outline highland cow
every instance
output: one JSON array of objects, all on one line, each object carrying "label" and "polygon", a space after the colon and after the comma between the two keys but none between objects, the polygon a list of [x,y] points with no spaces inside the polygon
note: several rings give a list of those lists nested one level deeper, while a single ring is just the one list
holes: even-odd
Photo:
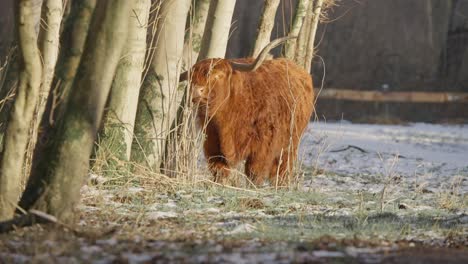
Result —
[{"label": "highland cow", "polygon": [[197,107],[198,122],[204,129],[206,136],[204,144],[204,152],[210,170],[217,181],[227,178],[231,168],[240,162],[245,160],[245,173],[254,184],[260,185],[267,177],[273,185],[282,185],[287,184],[295,160],[300,139],[308,123],[314,108],[314,93],[311,76],[303,69],[290,60],[281,58],[269,60],[265,60],[268,53],[272,48],[283,42],[288,38],[281,38],[268,44],[256,59],[208,59],[198,62],[192,67],[190,80],[192,101]]}]

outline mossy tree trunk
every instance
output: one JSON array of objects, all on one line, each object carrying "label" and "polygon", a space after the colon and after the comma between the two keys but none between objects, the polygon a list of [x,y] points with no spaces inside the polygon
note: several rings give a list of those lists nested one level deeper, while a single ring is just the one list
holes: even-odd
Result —
[{"label": "mossy tree trunk", "polygon": [[67,106],[71,88],[74,79],[82,56],[92,17],[97,0],[84,0],[82,1],[72,1],[68,6],[67,14],[64,14],[63,29],[60,38],[60,44],[61,48],[56,67],[46,108],[41,121],[39,130],[41,131],[38,136],[38,141],[34,149],[31,169],[34,174],[38,165],[42,164],[49,157],[43,153],[48,150],[55,139],[54,130],[58,124],[60,124]]},{"label": "mossy tree trunk", "polygon": [[257,31],[257,35],[252,53],[252,57],[257,57],[261,50],[270,42],[271,34],[274,26],[275,18],[276,13],[280,2],[280,0],[265,0],[264,7],[262,13]]},{"label": "mossy tree trunk", "polygon": [[23,175],[23,182],[25,182],[29,173],[32,161],[33,154],[37,139],[40,122],[44,113],[48,96],[50,91],[53,78],[59,50],[59,45],[60,29],[63,12],[63,4],[62,0],[43,0],[42,10],[41,25],[39,32],[39,38],[38,43],[43,65],[42,78],[38,100],[35,111],[34,117],[29,130],[29,140],[26,155],[25,169]]},{"label": "mossy tree trunk", "polygon": [[125,0],[104,0],[97,2],[84,50],[70,93],[69,102],[62,121],[56,129],[54,142],[42,153],[48,157],[32,173],[25,191],[20,202],[20,206],[27,210],[33,208],[56,216],[60,221],[69,222],[73,219],[73,210],[79,199],[79,192],[89,168],[89,160],[96,134],[100,124],[105,105],[116,69],[127,37],[128,23],[131,10],[131,1]]},{"label": "mossy tree trunk", "polygon": [[42,69],[39,52],[37,45],[37,35],[35,31],[34,8],[34,1],[30,0],[21,0],[16,3],[19,42],[21,53],[20,70],[20,74],[16,97],[13,107],[10,113],[9,119],[3,143],[3,151],[0,166],[0,220],[10,219],[13,216],[21,190],[21,183],[23,167],[28,138],[28,133],[29,125],[33,118],[34,110],[38,97],[41,80],[41,75]]},{"label": "mossy tree trunk", "polygon": [[184,68],[187,70],[194,64],[196,63],[201,47],[202,40],[208,14],[210,4],[210,0],[196,0],[191,10],[192,14],[188,33],[185,38],[184,47]]},{"label": "mossy tree trunk", "polygon": [[[104,158],[105,162],[100,166],[109,167],[113,167],[113,159],[128,161],[130,157],[131,147],[133,136],[133,131],[139,96],[142,75],[145,59],[147,27],[151,0],[135,0],[133,6],[133,11],[130,18],[129,25],[128,39],[124,48],[122,59],[119,63],[111,89],[107,112],[105,116],[103,129],[98,142],[98,151],[96,157],[98,159]],[[98,167],[101,163],[97,162]]]},{"label": "mossy tree trunk", "polygon": [[[290,32],[289,31],[289,36],[298,36],[302,26],[304,19],[305,15],[306,15],[310,0],[298,0],[296,8],[295,13]],[[286,48],[285,56],[290,59],[293,60],[295,56],[296,47],[297,39],[291,39],[285,44]]]},{"label": "mossy tree trunk", "polygon": [[47,121],[51,126],[60,121],[67,107],[71,88],[83,53],[94,10],[96,5],[97,0],[84,0],[80,1],[71,1],[70,12],[65,21],[61,38],[61,46],[66,48],[60,49],[60,53],[56,69],[54,83],[51,85],[53,90],[51,96],[51,114]]},{"label": "mossy tree trunk", "polygon": [[191,0],[178,0],[176,1],[162,1],[156,33],[157,42],[151,63],[151,67],[143,84],[138,105],[135,127],[135,138],[133,142],[131,159],[141,164],[145,164],[154,171],[158,171],[164,154],[166,139],[170,131],[171,125],[176,115],[178,106],[184,90],[178,88],[178,82],[182,56],[186,22]]}]

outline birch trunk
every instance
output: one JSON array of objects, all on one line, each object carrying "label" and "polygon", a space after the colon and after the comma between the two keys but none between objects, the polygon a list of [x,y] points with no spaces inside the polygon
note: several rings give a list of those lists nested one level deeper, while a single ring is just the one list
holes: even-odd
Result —
[{"label": "birch trunk", "polygon": [[37,139],[39,126],[44,113],[47,100],[50,91],[53,78],[59,50],[59,45],[60,29],[63,12],[63,7],[62,0],[44,0],[42,8],[42,21],[39,33],[39,39],[38,43],[43,65],[42,78],[38,101],[36,107],[34,116],[29,133],[29,140],[26,155],[25,169],[23,175],[23,184],[27,179],[27,175],[29,175],[33,154]]},{"label": "birch trunk", "polygon": [[37,45],[37,35],[35,31],[34,8],[34,1],[30,0],[22,0],[17,2],[17,16],[19,43],[21,51],[22,59],[20,67],[20,75],[16,98],[10,116],[3,142],[4,143],[0,166],[0,220],[10,219],[13,216],[20,193],[23,166],[28,139],[28,133],[29,125],[32,120],[41,82],[41,64],[39,52]]},{"label": "birch trunk", "polygon": [[[301,28],[304,21],[304,18],[307,12],[307,9],[309,4],[309,0],[298,0],[294,17],[291,29],[289,36],[298,36]],[[296,49],[297,39],[291,39],[285,44],[286,48],[285,56],[290,59],[293,60]]]},{"label": "birch trunk", "polygon": [[210,0],[196,0],[195,4],[192,8],[193,15],[192,16],[192,21],[190,22],[189,35],[185,37],[184,50],[184,66],[187,70],[196,63],[201,47],[202,40],[205,27],[208,15],[209,8],[210,4]]},{"label": "birch trunk", "polygon": [[162,2],[159,20],[156,33],[157,38],[157,42],[150,69],[143,84],[138,107],[135,125],[135,138],[131,155],[131,159],[139,163],[144,163],[153,170],[158,171],[163,157],[166,139],[170,131],[171,125],[175,117],[183,92],[178,89],[178,81],[183,50],[184,36],[186,21],[191,1],[189,0],[167,0]]},{"label": "birch trunk", "polygon": [[57,65],[55,74],[58,80],[56,84],[53,84],[54,88],[57,86],[56,92],[54,92],[52,100],[52,110],[53,112],[48,121],[52,126],[57,120],[61,120],[67,107],[71,88],[83,53],[91,21],[97,0],[82,0],[80,1],[72,1],[70,5],[70,14],[65,22],[62,37],[62,41],[61,45],[65,47],[61,52]]},{"label": "birch trunk", "polygon": [[227,46],[232,18],[236,1],[234,0],[212,0],[210,6],[207,20],[202,40],[201,49],[197,61],[207,58],[224,58],[225,56]]},{"label": "birch trunk", "polygon": [[260,52],[270,41],[271,35],[274,25],[276,12],[280,2],[280,0],[265,0],[265,2],[262,14],[257,32],[257,35],[253,51],[252,52],[252,57],[257,57]]},{"label": "birch trunk", "polygon": [[132,2],[127,0],[110,0],[106,1],[98,1],[96,7],[82,58],[71,90],[70,99],[63,121],[57,128],[55,135],[54,144],[43,152],[48,158],[37,167],[28,182],[28,186],[21,199],[20,206],[27,210],[33,208],[53,215],[63,222],[70,222],[73,218],[73,210],[79,199],[79,192],[89,168],[89,159],[113,78],[127,38],[128,21],[130,16]]},{"label": "birch trunk", "polygon": [[105,118],[103,131],[99,143],[98,157],[107,156],[106,152],[109,151],[109,155],[114,155],[120,160],[129,160],[130,156],[134,125],[137,108],[146,51],[146,40],[149,12],[151,4],[151,0],[136,0],[133,4],[133,12],[130,16],[128,38],[123,53],[123,57],[120,61],[116,71],[111,90],[107,113]]},{"label": "birch trunk", "polygon": [[306,50],[308,43],[310,33],[312,13],[313,13],[314,1],[316,0],[310,0],[307,9],[297,40],[295,53],[294,57],[294,61],[299,65],[305,68],[305,62]]},{"label": "birch trunk", "polygon": [[39,47],[42,57],[43,67],[41,88],[37,113],[39,120],[44,112],[45,106],[49,93],[54,75],[55,67],[57,60],[59,49],[60,26],[61,26],[63,11],[63,7],[62,0],[44,0],[42,8],[42,17],[43,25],[39,33]]},{"label": "birch trunk", "polygon": [[34,27],[36,35],[37,37],[39,33],[41,26],[41,10],[43,3],[44,0],[33,0],[32,2],[33,7],[32,8],[33,12],[31,14],[35,22],[35,26]]},{"label": "birch trunk", "polygon": [[32,175],[36,172],[38,167],[44,162],[47,162],[48,156],[43,154],[49,150],[55,139],[54,130],[63,120],[63,116],[67,107],[72,83],[74,79],[82,56],[92,17],[96,4],[96,0],[84,0],[82,1],[72,1],[70,5],[69,15],[64,18],[63,28],[61,36],[61,46],[66,48],[61,48],[55,73],[55,77],[53,82],[49,100],[50,106],[46,110],[40,124],[39,140],[34,149],[34,153],[32,161]]},{"label": "birch trunk", "polygon": [[305,67],[306,71],[310,73],[311,69],[312,61],[314,53],[314,48],[315,38],[321,14],[324,1],[325,0],[315,0],[314,3],[315,1],[312,11],[312,15],[310,25],[310,29],[308,41],[305,58]]},{"label": "birch trunk", "polygon": [[[164,158],[160,168],[162,172],[169,176],[174,176],[178,173],[192,171],[196,167],[197,147],[200,141],[200,137],[195,132],[195,122],[194,113],[190,108],[190,98],[187,93],[188,89],[185,89],[183,97],[177,111],[177,117],[171,125],[171,133],[168,135],[165,147]],[[210,4],[209,10],[202,41],[201,48],[197,61],[210,57],[224,58],[226,50],[231,22],[235,4],[235,1],[225,0],[212,0]]]}]

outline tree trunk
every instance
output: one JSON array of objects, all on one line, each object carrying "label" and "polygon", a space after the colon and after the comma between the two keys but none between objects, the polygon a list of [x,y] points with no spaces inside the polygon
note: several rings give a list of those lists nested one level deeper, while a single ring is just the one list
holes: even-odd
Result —
[{"label": "tree trunk", "polygon": [[145,60],[147,27],[151,0],[136,0],[133,5],[133,12],[130,16],[128,38],[123,53],[123,57],[120,61],[116,71],[111,90],[107,113],[104,120],[104,126],[99,141],[98,158],[113,155],[118,159],[128,161],[130,157],[131,147],[133,136],[133,131],[141,83],[143,69]]},{"label": "tree trunk", "polygon": [[57,128],[55,142],[43,152],[48,158],[41,163],[31,176],[26,190],[21,199],[20,206],[27,210],[33,208],[53,215],[63,222],[70,222],[73,218],[73,210],[79,199],[79,192],[89,168],[89,159],[111,85],[127,36],[128,25],[131,9],[131,1],[125,0],[109,0],[107,1],[98,1],[86,42],[84,52],[71,90],[69,103],[63,120]]},{"label": "tree trunk", "polygon": [[39,95],[38,102],[36,106],[34,117],[29,132],[29,140],[26,155],[25,167],[23,174],[23,184],[27,179],[27,175],[29,175],[34,149],[36,144],[39,126],[43,115],[51,87],[58,55],[59,47],[60,28],[62,19],[63,9],[62,0],[44,0],[42,8],[42,25],[39,32],[39,39],[38,43],[43,65],[42,78]]},{"label": "tree trunk", "polygon": [[[298,36],[304,20],[304,18],[307,12],[307,8],[309,4],[309,0],[298,0],[296,8],[295,14],[292,25],[291,30],[289,33],[289,36]],[[290,59],[293,60],[296,49],[297,39],[292,39],[285,44],[286,47],[286,51],[285,56]]]},{"label": "tree trunk", "polygon": [[10,116],[4,140],[3,153],[0,165],[0,220],[8,219],[12,217],[20,194],[22,174],[26,148],[28,140],[28,133],[29,125],[32,120],[41,82],[41,64],[39,52],[37,45],[37,36],[35,31],[34,8],[34,1],[30,0],[22,0],[17,2],[19,41],[21,51],[22,59],[20,67],[20,75],[16,98]]},{"label": "tree trunk", "polygon": [[271,35],[274,25],[276,12],[280,2],[280,0],[265,0],[265,2],[262,14],[257,32],[257,35],[253,51],[252,52],[252,57],[257,57],[260,52],[270,41]]},{"label": "tree trunk", "polygon": [[198,60],[199,61],[206,58],[224,58],[225,56],[233,13],[236,1],[234,0],[212,0],[210,5],[208,17],[205,28]]},{"label": "tree trunk", "polygon": [[[6,57],[7,62],[3,66],[3,76],[0,89],[0,133],[4,134],[6,127],[14,101],[14,98],[16,93],[19,80],[19,74],[20,70],[19,61],[21,59],[19,55],[20,51],[16,45],[17,41],[17,37],[15,37],[15,42],[11,45],[10,51],[7,58]],[[15,32],[19,31],[16,28]]]},{"label": "tree trunk", "polygon": [[310,25],[310,29],[307,47],[305,58],[305,67],[306,71],[310,73],[311,69],[312,61],[314,53],[314,48],[315,38],[317,30],[318,24],[319,23],[323,5],[324,4],[324,0],[315,0],[314,3],[315,1],[312,11],[312,15]]},{"label": "tree trunk", "polygon": [[[194,116],[195,112],[190,107],[190,98],[187,93],[189,90],[185,89],[183,97],[177,111],[177,117],[171,125],[171,132],[167,138],[164,154],[164,159],[161,165],[161,171],[167,175],[174,176],[179,172],[184,173],[191,171],[196,167],[197,147],[201,140],[200,135],[196,133],[196,119]],[[200,52],[197,61],[210,57],[224,58],[226,50],[231,22],[235,4],[235,1],[221,0],[212,0],[209,8],[208,17],[206,23]]]},{"label": "tree trunk", "polygon": [[314,1],[316,0],[310,0],[307,9],[300,31],[298,36],[295,50],[294,61],[299,65],[305,68],[305,63],[306,49],[307,49],[310,32],[311,26],[311,20],[313,13]]},{"label": "tree trunk", "polygon": [[184,67],[187,71],[193,64],[195,64],[199,54],[201,47],[202,40],[208,14],[210,4],[210,0],[196,0],[195,5],[196,6],[192,6],[192,10],[193,14],[191,19],[190,26],[188,34],[185,38],[184,49]]},{"label": "tree trunk", "polygon": [[60,40],[62,48],[60,52],[55,71],[55,77],[53,81],[46,108],[40,124],[40,132],[38,136],[38,141],[35,147],[32,162],[32,174],[36,173],[38,166],[44,162],[47,162],[48,156],[43,154],[50,150],[50,146],[55,139],[55,134],[56,125],[61,123],[67,106],[72,83],[74,79],[82,56],[92,17],[96,4],[96,0],[84,0],[82,1],[73,1],[69,4],[69,9],[68,14],[65,14],[63,20],[63,28]]},{"label": "tree trunk", "polygon": [[41,10],[43,3],[44,0],[32,0],[32,10],[31,16],[33,17],[35,25],[34,26],[35,32],[37,37],[40,32],[41,27],[42,23],[41,18],[42,10]]},{"label": "tree trunk", "polygon": [[191,1],[189,0],[179,0],[175,1],[163,1],[160,11],[160,15],[156,33],[158,39],[152,60],[150,69],[143,84],[138,107],[135,125],[135,138],[132,150],[131,159],[139,163],[144,163],[153,170],[158,171],[163,157],[166,139],[170,131],[171,125],[176,115],[178,105],[183,93],[178,87],[178,81],[183,49],[184,36],[186,21]]},{"label": "tree trunk", "polygon": [[54,90],[52,94],[51,103],[52,104],[50,117],[47,121],[52,125],[63,117],[68,104],[70,91],[79,65],[81,60],[91,21],[97,0],[84,0],[80,1],[72,1],[71,3],[70,12],[64,24],[64,28],[61,40],[61,45],[67,48],[62,48],[57,65],[55,74],[57,81],[52,85]]}]

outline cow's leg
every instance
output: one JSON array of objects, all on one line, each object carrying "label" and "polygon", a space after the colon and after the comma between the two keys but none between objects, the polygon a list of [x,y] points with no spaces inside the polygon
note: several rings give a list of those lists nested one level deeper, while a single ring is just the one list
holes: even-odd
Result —
[{"label": "cow's leg", "polygon": [[262,184],[268,175],[274,159],[271,155],[261,155],[265,153],[257,153],[255,154],[251,154],[247,159],[245,165],[245,173],[252,182],[257,186]]},{"label": "cow's leg", "polygon": [[220,143],[218,133],[215,127],[209,124],[206,128],[206,136],[204,144],[204,152],[208,165],[209,170],[210,170],[214,177],[214,181],[219,182],[228,177],[230,172],[230,167],[225,157],[220,149]]},{"label": "cow's leg", "polygon": [[270,184],[274,186],[281,186],[279,187],[287,186],[289,182],[292,175],[293,168],[295,161],[295,150],[292,155],[289,151],[283,151],[281,155],[275,158],[272,166],[270,171],[269,178]]}]

